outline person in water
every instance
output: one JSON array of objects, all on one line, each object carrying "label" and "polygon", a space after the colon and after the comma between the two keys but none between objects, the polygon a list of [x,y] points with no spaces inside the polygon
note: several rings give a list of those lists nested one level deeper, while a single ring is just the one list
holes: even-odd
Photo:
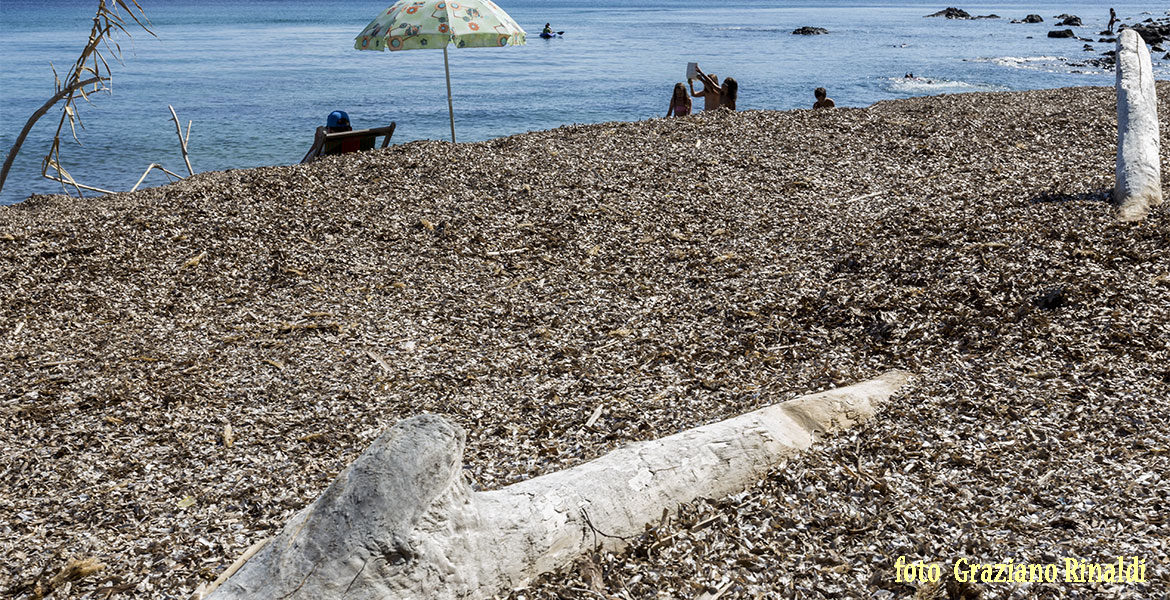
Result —
[{"label": "person in water", "polygon": [[726,77],[720,88],[720,107],[735,112],[738,93],[738,81],[731,77]]},{"label": "person in water", "polygon": [[688,82],[692,96],[704,98],[704,110],[714,110],[720,107],[720,103],[722,92],[717,75],[713,74],[705,74],[696,64],[696,72],[704,87],[701,92],[695,92],[693,85],[693,79],[688,78]]},{"label": "person in water", "polygon": [[689,115],[692,109],[692,101],[687,92],[686,86],[680,82],[675,84],[666,117],[679,117]]},{"label": "person in water", "polygon": [[312,146],[301,161],[302,163],[306,163],[316,159],[322,150],[325,140],[325,134],[351,131],[352,127],[347,113],[343,111],[334,111],[328,115],[326,126],[317,128],[315,134],[315,138]]},{"label": "person in water", "polygon": [[819,87],[814,90],[814,96],[816,97],[816,101],[813,106],[813,109],[831,108],[835,108],[835,103],[832,99],[827,97],[827,90],[823,87]]},{"label": "person in water", "polygon": [[1114,26],[1118,21],[1115,10],[1112,8],[1110,8],[1110,18],[1108,22],[1108,28],[1107,26],[1108,33],[1112,34]]}]

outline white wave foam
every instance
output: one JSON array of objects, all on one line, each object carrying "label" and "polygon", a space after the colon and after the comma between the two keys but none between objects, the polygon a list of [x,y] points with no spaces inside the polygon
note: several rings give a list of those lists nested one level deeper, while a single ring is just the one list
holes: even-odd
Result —
[{"label": "white wave foam", "polygon": [[1002,67],[1050,73],[1065,73],[1098,74],[1110,71],[1088,61],[1101,58],[1099,55],[1086,53],[1086,55],[1077,57],[1053,56],[1042,56],[1022,57],[1012,56],[972,58],[972,62],[982,62],[994,64]]},{"label": "white wave foam", "polygon": [[755,32],[787,32],[792,30],[790,29],[771,27],[732,26],[727,26],[723,27],[715,27],[714,31],[732,31]]},{"label": "white wave foam", "polygon": [[1003,86],[937,78],[916,76],[911,78],[903,77],[894,77],[886,78],[887,83],[886,88],[894,92],[913,95],[968,92],[975,91],[1003,91],[1009,89]]}]

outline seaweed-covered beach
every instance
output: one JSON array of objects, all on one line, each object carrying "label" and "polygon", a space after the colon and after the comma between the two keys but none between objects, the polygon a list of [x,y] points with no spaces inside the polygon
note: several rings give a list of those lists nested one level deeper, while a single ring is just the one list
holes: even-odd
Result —
[{"label": "seaweed-covered beach", "polygon": [[[14,597],[185,598],[311,501],[369,442],[398,419],[428,411],[447,416],[467,430],[466,476],[479,489],[495,488],[595,458],[631,440],[651,439],[897,367],[914,372],[916,381],[869,424],[823,442],[742,494],[684,505],[618,555],[600,555],[510,593],[513,598],[905,598],[916,588],[895,580],[894,559],[976,562],[1143,559],[1147,584],[979,583],[983,598],[1160,598],[1170,589],[1170,218],[1163,206],[1140,224],[1118,224],[1110,204],[1116,131],[1113,88],[1070,88],[1029,92],[964,94],[882,102],[866,109],[702,114],[688,118],[566,127],[472,144],[420,142],[298,166],[206,173],[174,185],[98,198],[37,197],[0,210],[0,565],[0,593]],[[75,582],[55,575],[84,558],[106,566]],[[1158,84],[1163,140],[1170,127],[1170,83]]]}]

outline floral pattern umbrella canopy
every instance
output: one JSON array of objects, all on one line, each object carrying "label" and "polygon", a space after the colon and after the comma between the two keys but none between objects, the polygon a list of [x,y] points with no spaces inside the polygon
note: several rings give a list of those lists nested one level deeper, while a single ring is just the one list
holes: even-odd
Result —
[{"label": "floral pattern umbrella canopy", "polygon": [[388,50],[443,49],[446,74],[452,142],[455,138],[447,49],[448,44],[453,43],[458,47],[498,47],[525,44],[526,32],[505,12],[490,0],[400,0],[378,16],[355,39],[355,48],[359,50]]}]

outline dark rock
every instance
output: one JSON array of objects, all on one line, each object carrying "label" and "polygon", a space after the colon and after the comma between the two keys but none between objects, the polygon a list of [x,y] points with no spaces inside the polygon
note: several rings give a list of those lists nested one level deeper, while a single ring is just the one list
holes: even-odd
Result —
[{"label": "dark rock", "polygon": [[1117,39],[1114,37],[1104,37],[1106,38],[1101,38],[1097,40],[1100,43],[1116,43]]},{"label": "dark rock", "polygon": [[1082,26],[1082,22],[1080,18],[1076,16],[1070,15],[1063,19],[1058,25],[1061,26]]},{"label": "dark rock", "polygon": [[1041,16],[1036,14],[1029,14],[1020,22],[1032,24],[1036,23],[1040,23],[1044,21]]},{"label": "dark rock", "polygon": [[944,17],[948,19],[971,19],[971,15],[965,11],[953,7],[949,7],[943,10],[930,15],[926,15],[926,17]]},{"label": "dark rock", "polygon": [[1162,59],[1166,60],[1170,60],[1170,52],[1169,52],[1163,56]]},{"label": "dark rock", "polygon": [[1104,31],[1100,31],[1098,35],[1107,36],[1112,36],[1113,32],[1109,30],[1102,30]]},{"label": "dark rock", "polygon": [[1164,52],[1167,50],[1160,45],[1156,44],[1150,47],[1151,52]]},{"label": "dark rock", "polygon": [[1063,20],[1071,18],[1075,18],[1075,15],[1065,13],[1052,17],[1055,19],[1059,20]]},{"label": "dark rock", "polygon": [[1075,38],[1074,32],[1070,29],[1063,30],[1054,30],[1048,32],[1047,37],[1052,38]]},{"label": "dark rock", "polygon": [[1147,44],[1157,45],[1170,39],[1170,23],[1156,23],[1148,25],[1123,26],[1123,29],[1128,28],[1132,29],[1138,32]]},{"label": "dark rock", "polygon": [[1085,44],[1083,47],[1084,52],[1085,51],[1095,51],[1094,47],[1089,44]]},{"label": "dark rock", "polygon": [[1110,50],[1103,53],[1102,52],[1102,56],[1113,57],[1117,56],[1116,55],[1116,50]]},{"label": "dark rock", "polygon": [[1043,310],[1052,310],[1065,305],[1069,301],[1064,288],[1059,286],[1050,288],[1044,291],[1034,300],[1034,304],[1039,308]]},{"label": "dark rock", "polygon": [[829,34],[828,30],[823,28],[804,26],[792,31],[792,34],[797,35],[816,35]]},{"label": "dark rock", "polygon": [[983,15],[972,17],[972,20],[989,19],[1000,19],[1001,17],[995,14],[991,14],[987,15]]}]

